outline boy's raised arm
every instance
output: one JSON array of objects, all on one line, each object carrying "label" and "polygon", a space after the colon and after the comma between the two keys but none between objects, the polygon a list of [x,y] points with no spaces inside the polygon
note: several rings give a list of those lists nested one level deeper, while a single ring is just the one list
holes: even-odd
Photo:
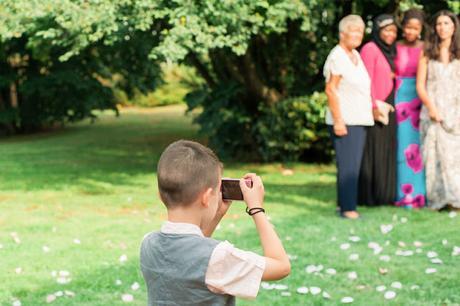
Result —
[{"label": "boy's raised arm", "polygon": [[[277,234],[272,226],[263,212],[259,212],[252,215],[254,221],[261,241],[266,262],[265,270],[262,277],[262,280],[275,280],[283,278],[289,275],[291,267],[288,256]],[[263,208],[264,192],[264,187],[261,178],[255,174],[250,173],[245,175],[243,179],[240,180],[240,186],[242,190],[244,198],[249,210],[255,208]],[[251,179],[253,183],[253,188],[246,187],[245,179]],[[256,209],[252,211],[258,211]]]}]

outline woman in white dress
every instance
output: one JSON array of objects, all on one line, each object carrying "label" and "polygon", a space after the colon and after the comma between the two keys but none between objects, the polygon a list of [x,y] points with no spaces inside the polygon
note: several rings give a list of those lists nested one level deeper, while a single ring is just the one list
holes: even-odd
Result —
[{"label": "woman in white dress", "polygon": [[427,41],[418,66],[417,75],[417,91],[423,103],[420,119],[422,153],[426,168],[426,180],[428,207],[439,210],[445,208],[460,209],[460,77],[460,32],[458,19],[452,12],[443,10],[439,12],[433,17],[432,32]]}]

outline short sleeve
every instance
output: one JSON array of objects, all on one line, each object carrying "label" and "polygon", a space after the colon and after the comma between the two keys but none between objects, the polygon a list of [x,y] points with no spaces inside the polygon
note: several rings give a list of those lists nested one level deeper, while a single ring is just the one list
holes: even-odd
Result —
[{"label": "short sleeve", "polygon": [[265,258],[255,253],[241,250],[235,247],[227,241],[218,244],[214,250],[211,256],[205,278],[205,282],[209,289],[213,292],[221,294],[227,294],[242,298],[253,299],[257,296],[265,267]]},{"label": "short sleeve", "polygon": [[323,72],[326,82],[327,83],[332,75],[336,75],[343,76],[344,73],[343,68],[344,70],[344,65],[342,61],[341,62],[340,54],[334,50],[333,50],[328,57],[325,63],[323,70]]}]

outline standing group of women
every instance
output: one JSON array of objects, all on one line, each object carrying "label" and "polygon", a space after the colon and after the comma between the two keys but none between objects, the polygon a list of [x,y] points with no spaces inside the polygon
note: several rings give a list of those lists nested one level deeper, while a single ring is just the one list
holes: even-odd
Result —
[{"label": "standing group of women", "polygon": [[439,11],[432,19],[432,23],[427,29],[425,42],[421,40],[425,20],[423,10],[413,9],[406,12],[402,20],[402,39],[397,41],[398,29],[396,21],[392,15],[380,15],[373,22],[372,39],[361,48],[360,53],[355,50],[362,44],[365,26],[361,17],[354,15],[345,16],[339,23],[340,41],[330,53],[324,66],[328,104],[326,118],[336,154],[338,211],[342,217],[351,219],[360,218],[356,208],[358,204],[371,206],[393,204],[399,206],[419,208],[427,206],[434,209],[460,209],[460,156],[460,30],[458,17],[450,11]]}]

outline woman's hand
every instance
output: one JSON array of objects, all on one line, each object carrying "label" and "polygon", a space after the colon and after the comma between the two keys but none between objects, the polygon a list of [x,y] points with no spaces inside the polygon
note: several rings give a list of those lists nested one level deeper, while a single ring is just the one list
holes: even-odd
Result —
[{"label": "woman's hand", "polygon": [[437,108],[434,107],[429,110],[429,115],[431,120],[438,123],[442,121],[442,119],[437,109]]},{"label": "woman's hand", "polygon": [[347,128],[343,120],[338,120],[338,121],[334,123],[333,128],[335,135],[339,137],[347,135]]}]

